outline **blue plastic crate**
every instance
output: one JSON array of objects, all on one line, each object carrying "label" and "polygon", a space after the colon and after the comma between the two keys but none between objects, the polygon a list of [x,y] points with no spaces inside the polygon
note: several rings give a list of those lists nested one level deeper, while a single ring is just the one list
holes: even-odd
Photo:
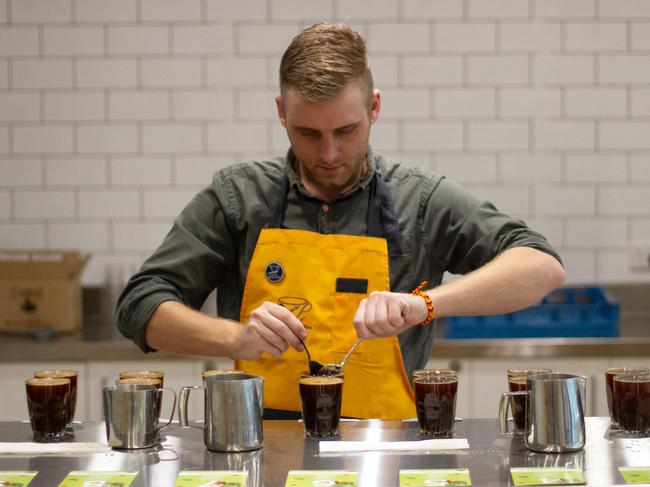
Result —
[{"label": "blue plastic crate", "polygon": [[619,304],[601,287],[569,287],[556,290],[544,298],[539,304],[514,313],[489,316],[453,317],[444,319],[445,337],[451,339],[488,338],[576,337],[618,337],[619,311]]}]

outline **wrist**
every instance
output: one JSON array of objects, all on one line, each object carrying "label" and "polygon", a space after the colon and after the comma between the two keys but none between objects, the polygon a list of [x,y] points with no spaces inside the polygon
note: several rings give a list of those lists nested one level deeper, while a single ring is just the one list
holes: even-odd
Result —
[{"label": "wrist", "polygon": [[430,297],[423,289],[427,282],[428,281],[423,281],[419,286],[415,288],[412,292],[413,295],[419,297],[424,304],[425,314],[424,318],[416,323],[417,326],[422,326],[430,322],[434,319],[435,315],[435,308],[432,301]]},{"label": "wrist", "polygon": [[221,319],[217,318],[219,321],[219,327],[220,333],[215,338],[215,347],[219,349],[222,356],[233,358],[239,358],[241,352],[245,325],[228,319]]}]

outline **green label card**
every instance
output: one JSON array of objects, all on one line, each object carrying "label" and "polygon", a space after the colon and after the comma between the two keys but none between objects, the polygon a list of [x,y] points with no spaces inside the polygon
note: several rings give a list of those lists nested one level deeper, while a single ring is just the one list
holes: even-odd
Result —
[{"label": "green label card", "polygon": [[244,471],[181,471],[178,475],[174,487],[207,487],[211,486],[230,487],[245,487],[247,482],[248,472]]},{"label": "green label card", "polygon": [[99,472],[77,471],[71,471],[59,485],[58,487],[129,487],[138,472]]},{"label": "green label card", "polygon": [[619,467],[619,470],[624,479],[627,484],[650,484],[650,467]]},{"label": "green label card", "polygon": [[301,471],[289,471],[285,487],[327,487],[331,486],[342,487],[357,487],[357,473],[352,471],[335,470],[331,471],[321,471],[317,470]]},{"label": "green label card", "polygon": [[430,469],[408,470],[400,470],[399,475],[400,487],[418,487],[441,486],[470,486],[471,482],[469,470],[465,468],[457,469]]},{"label": "green label card", "polygon": [[559,485],[584,484],[585,482],[584,475],[582,469],[576,468],[548,468],[540,467],[538,468],[511,468],[511,473],[515,486]]},{"label": "green label card", "polygon": [[0,471],[0,486],[15,487],[26,487],[37,474],[39,472],[31,471]]}]

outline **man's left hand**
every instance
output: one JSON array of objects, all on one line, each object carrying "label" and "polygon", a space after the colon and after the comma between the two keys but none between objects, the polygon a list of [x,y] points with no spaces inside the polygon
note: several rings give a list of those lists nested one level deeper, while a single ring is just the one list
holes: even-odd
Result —
[{"label": "man's left hand", "polygon": [[354,316],[354,324],[357,334],[361,338],[372,338],[392,336],[397,335],[410,327],[423,321],[427,315],[426,302],[422,297],[410,294],[384,291],[371,293],[367,298],[362,300]]}]

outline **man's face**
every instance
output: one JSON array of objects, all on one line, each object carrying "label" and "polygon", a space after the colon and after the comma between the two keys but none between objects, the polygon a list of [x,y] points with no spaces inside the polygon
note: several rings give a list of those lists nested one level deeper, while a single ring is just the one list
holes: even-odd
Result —
[{"label": "man's face", "polygon": [[369,112],[367,94],[357,83],[350,83],[332,100],[320,103],[306,101],[291,89],[285,91],[284,97],[278,96],[276,100],[280,121],[286,129],[293,150],[298,161],[300,178],[307,189],[320,199],[327,201],[334,199],[353,187],[365,171],[370,127],[377,119],[380,108],[380,92],[374,89],[371,106]]}]

